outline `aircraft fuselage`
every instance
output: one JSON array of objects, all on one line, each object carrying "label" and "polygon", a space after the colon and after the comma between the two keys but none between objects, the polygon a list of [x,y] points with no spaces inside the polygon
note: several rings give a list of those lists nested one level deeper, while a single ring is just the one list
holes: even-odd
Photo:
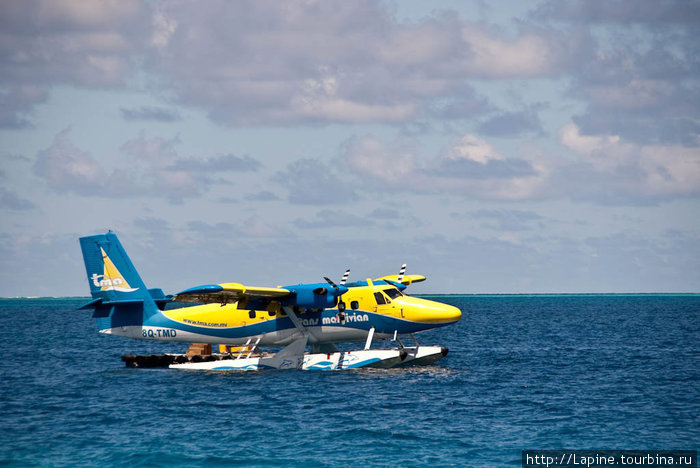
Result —
[{"label": "aircraft fuselage", "polygon": [[452,306],[429,300],[407,296],[399,292],[395,287],[383,285],[351,288],[342,298],[347,308],[342,314],[339,309],[309,310],[298,310],[295,314],[304,330],[299,329],[285,310],[274,303],[265,310],[252,310],[239,308],[239,303],[221,304],[205,304],[166,310],[147,319],[141,324],[115,324],[107,317],[98,320],[100,332],[133,338],[170,341],[214,343],[230,345],[243,345],[251,338],[260,338],[259,346],[283,346],[301,337],[304,333],[308,334],[309,343],[326,343],[364,341],[371,327],[375,327],[375,338],[384,338],[399,334],[413,333],[450,324],[460,319],[461,311]]}]

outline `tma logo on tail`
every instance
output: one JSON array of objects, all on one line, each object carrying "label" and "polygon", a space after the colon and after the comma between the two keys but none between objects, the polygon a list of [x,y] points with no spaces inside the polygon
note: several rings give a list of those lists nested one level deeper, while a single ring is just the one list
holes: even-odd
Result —
[{"label": "tma logo on tail", "polygon": [[131,292],[135,291],[139,288],[132,288],[124,278],[114,264],[109,258],[103,249],[100,248],[104,265],[104,271],[102,275],[94,273],[91,277],[94,286],[101,288],[101,291],[108,291]]}]

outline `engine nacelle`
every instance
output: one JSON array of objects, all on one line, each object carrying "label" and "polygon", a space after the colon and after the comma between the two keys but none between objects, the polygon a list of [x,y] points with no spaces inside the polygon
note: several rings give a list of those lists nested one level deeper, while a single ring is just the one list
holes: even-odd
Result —
[{"label": "engine nacelle", "polygon": [[348,288],[344,286],[338,286],[337,289],[326,283],[316,283],[312,284],[301,284],[293,286],[285,286],[284,288],[294,293],[289,297],[282,298],[281,303],[285,306],[298,307],[305,310],[334,308],[338,303],[338,297],[347,292]]}]

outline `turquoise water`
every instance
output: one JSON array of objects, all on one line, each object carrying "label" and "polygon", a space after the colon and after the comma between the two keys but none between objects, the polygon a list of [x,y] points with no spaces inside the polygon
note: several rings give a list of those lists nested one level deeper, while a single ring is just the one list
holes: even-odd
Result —
[{"label": "turquoise water", "polygon": [[187,345],[130,340],[97,334],[90,312],[76,310],[86,299],[0,299],[0,336],[5,352],[0,364],[0,465],[9,466],[368,466],[520,466],[521,449],[697,449],[700,436],[700,295],[508,295],[502,296],[448,295],[430,297],[461,307],[464,319],[457,325],[417,335],[421,343],[448,346],[451,353],[436,365],[415,369],[332,372],[273,371],[254,373],[214,373],[124,368],[119,356],[126,353],[183,352]]}]

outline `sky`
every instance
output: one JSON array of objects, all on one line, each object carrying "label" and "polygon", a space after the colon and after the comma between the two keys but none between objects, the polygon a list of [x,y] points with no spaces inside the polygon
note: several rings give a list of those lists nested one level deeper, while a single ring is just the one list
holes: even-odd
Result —
[{"label": "sky", "polygon": [[89,289],[77,238],[110,230],[116,232],[147,285],[173,293],[195,285],[226,282],[273,286],[338,279],[348,267],[354,280],[397,273],[402,263],[429,279],[408,289],[415,293],[700,292],[700,1],[639,0],[451,1],[275,1],[1,0],[0,9],[0,296],[86,296]]}]

